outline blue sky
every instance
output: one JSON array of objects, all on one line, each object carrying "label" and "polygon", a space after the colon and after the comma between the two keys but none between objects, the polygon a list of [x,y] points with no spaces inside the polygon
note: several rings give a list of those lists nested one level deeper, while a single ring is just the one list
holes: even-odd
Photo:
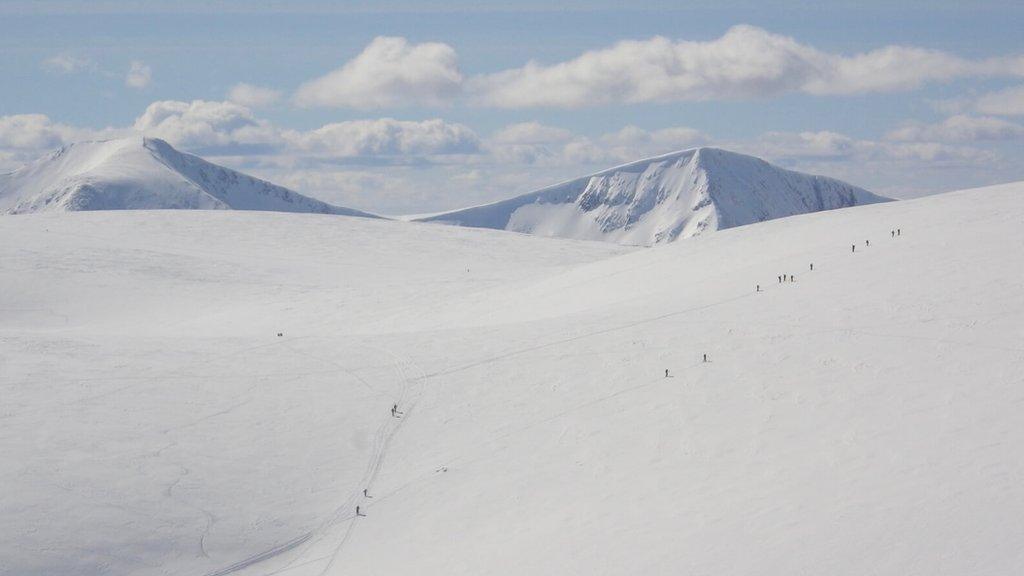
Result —
[{"label": "blue sky", "polygon": [[1018,2],[723,2],[686,5],[680,2],[572,2],[439,2],[43,1],[0,0],[0,62],[6,77],[0,96],[0,169],[12,169],[53,147],[78,140],[141,133],[165,138],[178,147],[331,201],[389,213],[431,211],[493,200],[632,159],[696,145],[714,145],[751,153],[792,168],[835,176],[884,194],[905,197],[1024,178],[1024,7]]}]

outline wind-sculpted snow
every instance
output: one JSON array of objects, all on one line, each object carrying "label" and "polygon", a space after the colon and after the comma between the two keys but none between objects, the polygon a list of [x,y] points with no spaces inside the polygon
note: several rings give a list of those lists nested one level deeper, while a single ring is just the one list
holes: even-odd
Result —
[{"label": "wind-sculpted snow", "polygon": [[429,216],[420,220],[466,226],[499,229],[546,236],[608,241],[637,245],[649,245],[668,242],[709,232],[793,215],[880,202],[889,200],[835,179],[785,170],[756,158],[713,148],[697,148],[631,163],[501,202]]},{"label": "wind-sculpted snow", "polygon": [[374,217],[370,214],[331,205],[259,179],[208,162],[196,156],[179,152],[162,140],[137,137],[114,140],[71,144],[15,172],[0,175],[0,213],[16,214],[47,211],[117,210],[126,209],[225,209],[319,213]]},{"label": "wind-sculpted snow", "polygon": [[1024,332],[1024,182],[919,199],[823,212],[739,227],[651,249],[377,219],[229,211],[45,212],[0,220],[0,576],[144,576],[535,575],[959,575],[1018,574],[1024,564]]}]

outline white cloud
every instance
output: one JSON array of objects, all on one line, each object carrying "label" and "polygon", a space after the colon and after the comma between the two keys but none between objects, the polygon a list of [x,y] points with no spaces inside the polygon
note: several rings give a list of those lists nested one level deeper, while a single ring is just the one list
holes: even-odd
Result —
[{"label": "white cloud", "polygon": [[667,153],[677,150],[695,146],[707,141],[707,137],[698,130],[687,127],[672,127],[648,131],[632,125],[628,125],[616,132],[606,134],[601,137],[601,142],[612,147],[629,147],[635,149],[660,150]]},{"label": "white cloud", "polygon": [[254,109],[270,106],[278,102],[281,96],[281,92],[270,88],[262,87],[246,83],[238,83],[229,91],[228,100],[237,104]]},{"label": "white cloud", "polygon": [[799,165],[808,160],[866,166],[881,164],[896,164],[937,167],[942,166],[979,166],[996,161],[999,157],[995,153],[974,147],[925,141],[907,142],[879,141],[853,138],[842,134],[827,131],[809,132],[768,132],[753,140],[739,142],[726,146],[772,161],[777,161],[785,165]]},{"label": "white cloud", "polygon": [[377,37],[361,53],[338,69],[300,86],[293,99],[299,106],[342,107],[365,109],[419,105],[437,106],[446,104],[460,93],[463,77],[458,67],[455,50],[446,44],[438,43],[411,44],[402,37]]},{"label": "white cloud", "polygon": [[631,125],[614,132],[603,134],[594,139],[574,134],[567,130],[552,127],[533,122],[511,124],[495,133],[488,143],[493,155],[502,162],[524,164],[563,165],[593,165],[621,163],[692,147],[707,142],[708,138],[698,130],[686,127],[671,127],[649,131]]},{"label": "white cloud", "polygon": [[547,144],[567,141],[573,137],[572,132],[565,129],[549,126],[536,122],[525,122],[508,125],[497,132],[491,137],[494,142],[505,144]]},{"label": "white cloud", "polygon": [[405,121],[389,118],[347,121],[327,124],[312,130],[283,130],[256,116],[250,108],[234,102],[196,100],[191,102],[173,101],[155,101],[135,121],[133,129],[143,134],[164,139],[177,147],[208,154],[225,155],[255,153],[305,156],[324,159],[343,158],[388,157],[390,162],[399,161],[422,162],[422,156],[471,155],[480,153],[481,143],[476,133],[466,126],[437,119],[418,121]]},{"label": "white cloud", "polygon": [[466,154],[474,154],[480,151],[480,141],[476,134],[466,126],[435,119],[420,121],[402,121],[389,118],[372,120],[357,120],[328,124],[312,131],[302,132],[292,131],[285,134],[286,138],[293,149],[325,156],[346,157],[371,156],[404,156]]},{"label": "white cloud", "polygon": [[1012,87],[982,95],[977,100],[975,104],[976,110],[981,113],[999,115],[1024,115],[1024,85]]},{"label": "white cloud", "polygon": [[46,152],[67,144],[83,140],[115,138],[126,134],[130,131],[107,128],[97,130],[70,126],[65,124],[54,122],[47,116],[42,114],[22,114],[20,115],[0,116],[0,170],[14,169],[27,162],[34,160]]},{"label": "white cloud", "polygon": [[67,53],[63,53],[51,57],[43,61],[44,68],[54,72],[65,74],[70,74],[86,70],[90,70],[95,68],[95,62],[86,57]]},{"label": "white cloud", "polygon": [[53,123],[48,116],[41,114],[23,114],[0,117],[0,148],[10,149],[37,150],[55,148],[67,143],[68,139],[75,133],[75,129],[65,125]]},{"label": "white cloud", "polygon": [[231,102],[225,102],[196,100],[191,102],[171,101],[158,101],[151,104],[135,121],[133,126],[135,130],[149,136],[165,139],[173,145],[195,150],[216,148],[227,149],[243,146],[274,146],[280,141],[277,131],[269,122],[255,118],[250,108]]},{"label": "white cloud", "polygon": [[1024,57],[969,60],[938,51],[904,46],[890,46],[851,56],[824,52],[790,38],[747,25],[730,28],[722,37],[709,41],[674,41],[660,36],[646,40],[620,42],[608,48],[586,52],[571,60],[551,65],[529,62],[525,66],[471,79],[471,89],[479,103],[506,108],[545,106],[569,108],[620,103],[639,103],[756,98],[791,92],[827,95],[904,91],[932,82],[977,76],[1024,76]]},{"label": "white cloud", "polygon": [[132,88],[139,89],[143,89],[147,87],[151,84],[152,76],[152,71],[150,66],[140,61],[133,61],[125,77],[125,85]]},{"label": "white cloud", "polygon": [[963,115],[955,115],[939,123],[929,124],[913,123],[889,132],[886,136],[887,140],[913,142],[929,141],[948,142],[969,142],[993,140],[1004,140],[1020,138],[1024,137],[1024,126],[1000,118]]}]

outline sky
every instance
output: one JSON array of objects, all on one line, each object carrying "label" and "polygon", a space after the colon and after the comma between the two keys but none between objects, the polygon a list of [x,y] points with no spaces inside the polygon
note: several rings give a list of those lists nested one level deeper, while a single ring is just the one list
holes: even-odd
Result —
[{"label": "sky", "polygon": [[180,149],[337,204],[387,214],[427,213],[498,200],[632,160],[696,146],[715,146],[758,156],[784,167],[836,177],[884,195],[901,198],[1024,179],[1024,3],[1007,1],[703,2],[522,1],[368,2],[203,0],[153,1],[0,0],[0,172],[12,170],[56,148],[77,141],[139,135],[163,138]]}]

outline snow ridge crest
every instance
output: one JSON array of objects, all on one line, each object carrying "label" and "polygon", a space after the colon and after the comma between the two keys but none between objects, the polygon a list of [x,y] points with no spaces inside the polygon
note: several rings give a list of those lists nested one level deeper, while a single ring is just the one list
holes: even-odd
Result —
[{"label": "snow ridge crest", "polygon": [[716,148],[699,147],[636,161],[500,202],[425,217],[420,220],[475,227],[495,228],[540,235],[606,241],[637,245],[653,245],[695,236],[708,232],[793,215],[890,200],[838,180],[783,169],[758,158]]}]

